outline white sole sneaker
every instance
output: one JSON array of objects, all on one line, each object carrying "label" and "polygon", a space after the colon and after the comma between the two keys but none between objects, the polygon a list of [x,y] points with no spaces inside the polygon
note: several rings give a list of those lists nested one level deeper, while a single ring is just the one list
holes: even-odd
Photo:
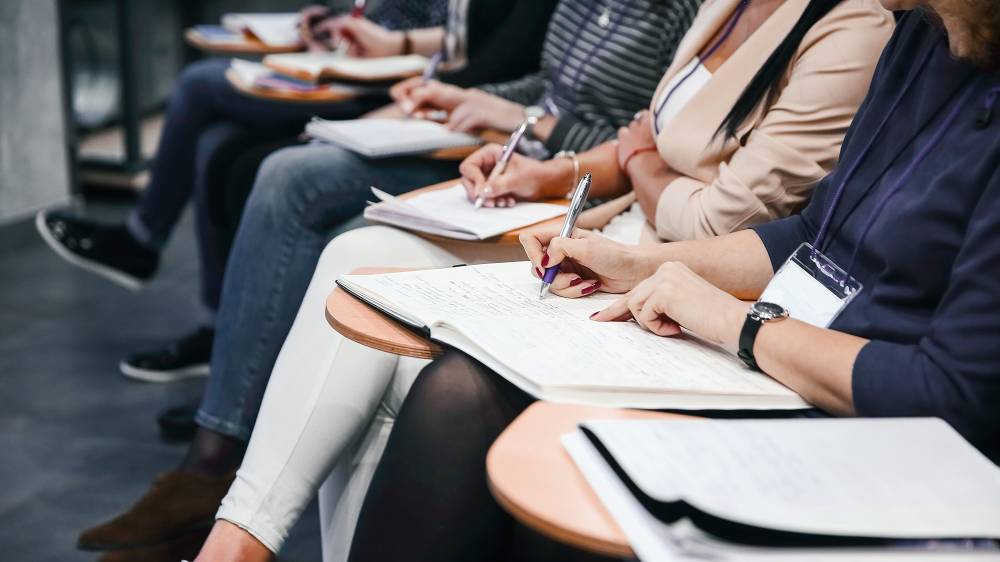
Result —
[{"label": "white sole sneaker", "polygon": [[139,291],[147,283],[143,280],[116,269],[107,266],[95,261],[84,258],[70,251],[52,236],[45,222],[47,211],[43,210],[37,213],[35,219],[36,230],[49,247],[59,256],[69,263],[102,277],[132,291]]},{"label": "white sole sneaker", "polygon": [[210,372],[210,366],[207,364],[202,364],[175,370],[167,371],[157,371],[142,369],[128,364],[124,361],[119,363],[119,368],[122,374],[129,378],[145,382],[156,383],[170,383],[192,378],[207,377]]}]

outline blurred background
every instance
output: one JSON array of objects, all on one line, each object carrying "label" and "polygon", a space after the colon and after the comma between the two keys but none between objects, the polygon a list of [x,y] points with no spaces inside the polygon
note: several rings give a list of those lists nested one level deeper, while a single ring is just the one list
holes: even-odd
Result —
[{"label": "blurred background", "polygon": [[[123,349],[141,349],[182,332],[198,312],[196,251],[191,217],[187,215],[163,257],[164,274],[141,293],[131,293],[62,263],[45,246],[32,226],[34,212],[53,205],[85,208],[89,216],[119,219],[145,185],[148,159],[155,153],[162,113],[182,66],[204,55],[185,44],[184,29],[199,23],[217,24],[223,12],[294,12],[310,2],[287,0],[0,0],[0,237],[0,483],[0,553],[17,562],[94,561],[99,555],[75,550],[77,533],[126,507],[162,469],[175,463],[187,445],[162,441],[155,416],[167,406],[197,401],[204,381],[150,386],[125,380],[116,369]],[[281,560],[320,560],[315,505],[295,530]]]}]

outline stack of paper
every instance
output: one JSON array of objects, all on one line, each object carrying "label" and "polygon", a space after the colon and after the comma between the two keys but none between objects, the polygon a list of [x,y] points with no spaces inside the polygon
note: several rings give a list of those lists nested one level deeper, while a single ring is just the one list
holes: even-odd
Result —
[{"label": "stack of paper", "polygon": [[[998,559],[1000,552],[988,550],[991,539],[1000,539],[1000,471],[940,419],[828,419],[705,421],[600,420],[581,423],[581,430],[563,437],[564,446],[624,532],[640,560],[844,560],[968,560],[969,553],[955,552],[956,546],[980,545],[972,559]],[[927,550],[925,540],[939,540],[936,550]]]},{"label": "stack of paper", "polygon": [[277,47],[289,47],[298,45],[302,42],[298,28],[300,17],[298,13],[229,13],[222,16],[222,24],[224,28],[236,33],[240,33],[252,36],[267,45]]},{"label": "stack of paper", "polygon": [[442,125],[434,122],[416,119],[365,119],[336,121],[316,119],[307,124],[306,131],[314,139],[338,145],[370,158],[378,158],[414,154],[428,153],[447,148],[475,146],[483,142],[477,137],[451,131]]},{"label": "stack of paper", "polygon": [[365,82],[383,82],[401,79],[421,74],[429,63],[428,59],[420,55],[410,55],[375,58],[351,58],[336,52],[327,53],[296,53],[269,55],[262,60],[264,64],[277,72],[307,81],[335,80]]},{"label": "stack of paper", "polygon": [[364,212],[365,218],[407,229],[463,240],[483,240],[566,214],[567,206],[541,203],[521,203],[509,208],[481,208],[477,210],[469,201],[464,187],[456,185],[450,188],[432,191],[405,199],[397,198],[373,187],[372,192],[382,202],[370,205]]}]

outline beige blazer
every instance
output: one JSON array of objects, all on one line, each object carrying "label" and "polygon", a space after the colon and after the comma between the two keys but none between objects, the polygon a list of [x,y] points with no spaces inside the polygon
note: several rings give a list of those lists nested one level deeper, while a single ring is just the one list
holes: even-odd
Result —
[{"label": "beige blazer", "polygon": [[[793,214],[805,205],[815,185],[835,166],[844,136],[869,87],[875,65],[894,28],[894,18],[874,0],[844,0],[806,34],[790,64],[779,96],[770,107],[762,107],[742,125],[736,140],[712,137],[750,80],[798,20],[809,0],[787,0],[714,74],[708,83],[663,129],[656,140],[659,153],[671,168],[685,176],[668,184],[658,203],[655,219],[657,234],[667,240],[699,239],[723,234]],[[651,103],[655,107],[666,84],[698,54],[737,8],[739,0],[707,0],[682,42]]]}]

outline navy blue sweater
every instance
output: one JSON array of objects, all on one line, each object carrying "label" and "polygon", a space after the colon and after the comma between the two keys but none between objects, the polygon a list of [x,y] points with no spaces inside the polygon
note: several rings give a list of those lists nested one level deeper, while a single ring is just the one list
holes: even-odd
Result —
[{"label": "navy blue sweater", "polygon": [[[853,372],[853,401],[859,416],[933,416],[943,418],[995,462],[1000,464],[1000,100],[1000,77],[984,73],[949,55],[945,34],[916,11],[903,16],[879,63],[868,95],[846,137],[838,168],[819,185],[810,204],[801,215],[753,228],[762,239],[776,270],[802,242],[812,242],[835,189],[849,166],[858,159],[904,85],[915,75],[914,83],[848,185],[831,225],[831,233],[822,249],[842,267],[846,267],[875,205],[926,145],[964,93],[971,93],[956,120],[878,217],[863,243],[853,273],[865,286],[830,328],[870,339],[857,358]],[[996,105],[988,124],[985,117],[990,105]]]}]

